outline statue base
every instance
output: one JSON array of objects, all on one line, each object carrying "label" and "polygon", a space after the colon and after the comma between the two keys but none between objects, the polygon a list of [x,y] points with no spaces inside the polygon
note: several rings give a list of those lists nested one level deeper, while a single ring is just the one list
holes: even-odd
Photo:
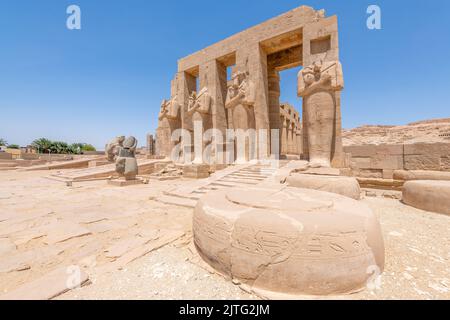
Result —
[{"label": "statue base", "polygon": [[123,179],[117,179],[113,180],[109,180],[108,182],[108,185],[120,187],[124,187],[129,186],[143,184],[143,181],[138,179],[129,180]]},{"label": "statue base", "polygon": [[183,168],[183,178],[200,179],[204,179],[209,177],[210,175],[210,165],[204,164],[193,164],[189,165],[185,165]]},{"label": "statue base", "polygon": [[341,174],[340,169],[324,167],[317,168],[313,168],[309,167],[304,171],[299,172],[305,174],[317,175],[336,176],[340,176]]}]

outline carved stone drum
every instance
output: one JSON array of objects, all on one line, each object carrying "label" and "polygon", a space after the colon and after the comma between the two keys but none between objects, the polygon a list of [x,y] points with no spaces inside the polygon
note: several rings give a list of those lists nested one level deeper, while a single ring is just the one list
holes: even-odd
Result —
[{"label": "carved stone drum", "polygon": [[382,272],[384,267],[384,244],[379,223],[373,212],[365,205],[352,199],[331,193],[276,185],[262,188],[223,190],[210,193],[200,199],[195,210],[193,224],[195,244],[201,257],[218,272],[249,290],[270,298],[286,298],[304,295],[324,295],[352,293],[364,289],[375,271]]}]

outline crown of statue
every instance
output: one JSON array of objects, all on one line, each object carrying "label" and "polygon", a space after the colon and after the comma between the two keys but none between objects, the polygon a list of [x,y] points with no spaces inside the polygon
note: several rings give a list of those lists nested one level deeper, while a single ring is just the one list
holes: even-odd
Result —
[{"label": "crown of statue", "polygon": [[302,71],[303,76],[304,75],[309,74],[314,74],[315,72],[315,71],[314,67],[310,66],[307,66],[309,67],[305,67]]}]

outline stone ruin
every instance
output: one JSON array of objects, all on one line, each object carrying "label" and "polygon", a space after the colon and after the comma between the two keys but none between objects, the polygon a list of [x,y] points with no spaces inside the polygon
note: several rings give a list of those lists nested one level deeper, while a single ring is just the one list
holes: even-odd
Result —
[{"label": "stone ruin", "polygon": [[108,161],[115,163],[116,174],[119,176],[119,179],[115,179],[108,181],[109,184],[117,186],[125,186],[143,183],[141,180],[137,179],[138,171],[138,166],[136,158],[136,150],[138,142],[136,138],[131,136],[127,138],[120,136],[113,139],[106,147],[105,153],[107,157]]},{"label": "stone ruin", "polygon": [[[181,163],[198,165],[207,163],[202,151],[207,149],[215,156],[211,164],[242,163],[257,159],[264,159],[270,156],[283,157],[295,155],[312,160],[312,166],[322,166],[345,167],[345,158],[342,146],[340,93],[343,88],[342,70],[339,57],[337,16],[325,17],[324,10],[318,11],[304,6],[246,30],[179,60],[178,70],[171,84],[171,97],[161,103],[156,139],[156,155],[167,157],[180,154]],[[300,66],[304,67],[299,76],[298,94],[303,98],[303,120],[300,126],[300,116],[286,117],[286,105],[280,104],[280,71]],[[233,159],[223,159],[224,155],[216,150],[230,151],[236,149],[239,138],[230,141],[226,139],[204,139],[194,132],[195,123],[201,123],[202,134],[213,128],[215,134],[226,136],[227,129],[247,131],[253,129],[258,133],[257,151],[252,153],[247,138],[244,153],[233,152]],[[189,133],[188,137],[176,135],[179,128]],[[202,146],[201,150],[194,150],[196,140]],[[231,68],[231,80],[227,80],[227,68]]]},{"label": "stone ruin", "polygon": [[[360,188],[355,178],[341,177],[337,168],[345,168],[347,160],[342,146],[340,93],[344,86],[342,68],[339,58],[337,17],[325,17],[324,10],[316,11],[309,7],[301,7],[230,37],[178,61],[178,71],[171,83],[171,98],[162,102],[156,136],[156,155],[174,158],[185,167],[185,177],[207,178],[209,168],[221,164],[244,164],[267,159],[304,159],[310,162],[298,170],[306,172],[292,175],[284,184],[273,180],[254,187],[240,187],[211,191],[199,199],[194,212],[193,230],[195,245],[201,257],[220,274],[254,291],[266,296],[311,294],[315,295],[348,293],[360,290],[364,287],[370,275],[367,270],[373,266],[382,273],[384,266],[384,246],[380,226],[376,217],[370,209],[357,201],[360,197]],[[298,95],[303,98],[302,119],[292,106],[280,103],[280,71],[299,66],[304,66],[298,75]],[[256,131],[257,142],[251,141],[248,135],[243,138],[237,133]],[[233,139],[216,139],[216,135],[226,136],[230,129],[234,131]],[[212,164],[206,160],[204,149],[214,155]],[[241,143],[244,151],[221,154],[218,150],[236,151]],[[211,140],[203,137],[209,131],[213,132]]]},{"label": "stone ruin", "polygon": [[[155,150],[157,156],[176,159],[177,164],[184,167],[183,176],[190,178],[207,178],[212,168],[219,169],[221,164],[261,164],[267,159],[308,160],[291,162],[279,172],[287,172],[254,186],[221,189],[216,186],[197,199],[193,222],[194,243],[200,256],[219,273],[250,291],[269,297],[289,297],[303,295],[325,295],[349,293],[363,290],[373,273],[382,274],[385,262],[384,242],[379,222],[373,211],[361,202],[361,187],[403,190],[403,202],[420,209],[449,214],[450,177],[442,175],[448,168],[450,150],[448,145],[393,145],[344,147],[341,120],[341,92],[344,87],[343,71],[339,56],[337,16],[326,17],[324,12],[303,6],[225,39],[178,61],[178,70],[171,84],[171,97],[161,103]],[[298,76],[297,92],[303,103],[301,116],[290,104],[280,102],[280,71],[299,66],[303,67]],[[178,199],[183,197],[190,203],[192,194],[182,188],[179,192],[168,193]],[[243,138],[238,133],[256,131],[256,142],[247,134]],[[206,159],[204,150],[213,155],[212,159]],[[227,135],[231,129],[235,133],[230,140]],[[246,174],[236,174],[236,180]],[[236,152],[241,144],[243,152]]]}]

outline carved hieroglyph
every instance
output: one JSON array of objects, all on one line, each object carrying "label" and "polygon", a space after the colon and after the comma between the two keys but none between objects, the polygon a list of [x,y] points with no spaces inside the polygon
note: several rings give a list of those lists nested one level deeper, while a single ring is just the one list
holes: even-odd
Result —
[{"label": "carved hieroglyph", "polygon": [[384,244],[380,226],[375,214],[365,205],[352,199],[335,194],[313,190],[287,187],[278,184],[266,187],[222,190],[210,193],[200,199],[195,209],[193,222],[194,242],[202,258],[220,273],[251,290],[271,298],[280,298],[283,294],[292,295],[325,295],[350,293],[364,289],[371,275],[367,270],[376,270],[382,273],[384,266]]},{"label": "carved hieroglyph", "polygon": [[331,163],[333,148],[333,140],[335,136],[336,98],[335,92],[343,89],[344,84],[341,64],[337,61],[329,62],[316,62],[300,71],[298,78],[298,93],[304,100],[304,107],[306,123],[306,127],[308,138],[309,159],[311,167],[331,167]]}]

